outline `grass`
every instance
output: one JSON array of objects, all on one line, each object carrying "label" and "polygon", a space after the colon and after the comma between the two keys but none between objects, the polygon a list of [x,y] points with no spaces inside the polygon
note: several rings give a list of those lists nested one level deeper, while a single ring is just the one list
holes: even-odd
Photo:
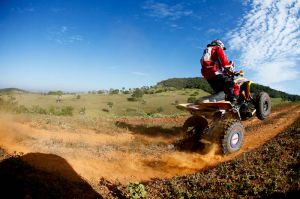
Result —
[{"label": "grass", "polygon": [[[57,103],[57,96],[53,95],[46,95],[27,93],[29,94],[14,94],[13,96],[14,100],[21,108],[20,112],[24,111],[27,109],[40,114],[46,114],[47,110],[54,112],[55,108],[61,112],[72,112],[69,110],[72,106],[74,115],[81,114],[83,106],[85,110],[83,115],[92,117],[99,116],[107,117],[108,116],[127,116],[128,114],[134,116],[147,116],[148,113],[154,113],[159,112],[160,114],[167,115],[178,114],[179,110],[175,106],[176,103],[186,103],[190,95],[182,95],[182,92],[194,93],[196,92],[200,94],[196,97],[207,95],[207,93],[201,90],[195,89],[184,89],[186,90],[170,91],[152,94],[145,94],[142,100],[132,102],[127,100],[131,95],[129,94],[115,94],[111,95],[107,94],[80,94],[80,98],[76,97],[79,95],[63,95],[61,102]],[[11,96],[5,95],[1,96],[5,100],[10,100]]]},{"label": "grass", "polygon": [[[80,98],[78,94],[70,95],[63,95],[60,102],[57,102],[58,96],[52,95],[45,95],[30,93],[25,93],[5,95],[1,96],[2,100],[9,101],[11,106],[16,105],[19,107],[16,112],[22,113],[27,112],[42,114],[63,115],[83,115],[86,117],[111,117],[134,116],[149,116],[156,117],[154,116],[185,114],[185,112],[177,109],[175,104],[182,103],[186,103],[190,97],[195,99],[209,94],[199,89],[183,89],[181,90],[169,91],[151,94],[145,94],[141,100],[135,101],[128,101],[127,98],[131,97],[131,94],[80,94]],[[272,98],[272,105],[276,106],[290,102],[282,102],[281,98]]]},{"label": "grass", "polygon": [[282,101],[282,98],[271,98],[272,107],[273,106],[275,106],[282,105],[290,103],[289,101]]}]

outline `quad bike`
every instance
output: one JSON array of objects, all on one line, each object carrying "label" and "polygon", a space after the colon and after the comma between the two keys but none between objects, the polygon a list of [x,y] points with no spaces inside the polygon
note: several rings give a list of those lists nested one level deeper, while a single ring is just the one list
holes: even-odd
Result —
[{"label": "quad bike", "polygon": [[199,141],[204,137],[212,142],[220,144],[222,152],[226,154],[232,153],[238,151],[241,147],[244,139],[245,129],[241,121],[246,120],[256,115],[258,119],[265,120],[271,112],[271,103],[269,95],[265,92],[260,92],[254,97],[251,93],[251,84],[252,82],[243,77],[243,72],[241,71],[238,73],[234,73],[231,77],[237,76],[239,77],[233,80],[240,86],[239,98],[236,105],[232,105],[230,101],[225,101],[225,94],[222,92],[209,96],[201,98],[194,103],[180,104],[176,107],[189,111],[193,116],[187,119],[183,126],[183,130],[188,135],[194,134]]}]

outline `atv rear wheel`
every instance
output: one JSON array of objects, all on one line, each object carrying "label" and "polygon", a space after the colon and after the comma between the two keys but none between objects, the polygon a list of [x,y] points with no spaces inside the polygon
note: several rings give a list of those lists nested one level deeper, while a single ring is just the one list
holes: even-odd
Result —
[{"label": "atv rear wheel", "polygon": [[183,139],[178,141],[179,142],[175,143],[175,146],[181,150],[188,151],[194,151],[198,150],[203,147],[200,142],[200,140],[202,136],[205,129],[207,128],[208,124],[207,120],[204,118],[200,116],[192,116],[186,120],[183,126],[182,130],[184,134],[185,134]]},{"label": "atv rear wheel", "polygon": [[266,119],[269,114],[270,114],[271,110],[271,101],[269,96],[268,93],[264,92],[260,92],[256,99],[256,115],[258,118],[258,119],[262,120]]},{"label": "atv rear wheel", "polygon": [[232,153],[238,151],[241,147],[243,143],[244,135],[245,131],[244,127],[239,120],[228,119],[221,122],[221,131],[224,132],[224,133],[221,139],[221,144],[223,153],[226,154]]},{"label": "atv rear wheel", "polygon": [[200,137],[204,130],[208,125],[208,123],[206,119],[200,116],[192,116],[186,120],[182,128],[183,132],[187,133],[188,136],[196,135]]}]

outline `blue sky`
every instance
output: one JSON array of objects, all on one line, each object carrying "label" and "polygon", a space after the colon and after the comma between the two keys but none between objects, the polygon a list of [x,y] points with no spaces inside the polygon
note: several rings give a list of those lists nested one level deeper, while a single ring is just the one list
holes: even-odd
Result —
[{"label": "blue sky", "polygon": [[50,90],[83,91],[116,88],[131,88],[154,85],[159,81],[174,77],[192,77],[201,76],[199,60],[207,43],[216,38],[222,39],[228,49],[226,53],[229,59],[235,61],[239,67],[245,71],[248,78],[260,83],[291,93],[300,94],[299,65],[300,50],[299,45],[300,30],[299,15],[300,3],[296,0],[283,1],[273,0],[217,0],[213,1],[199,0],[179,1],[153,0],[25,0],[0,0],[0,88],[11,87],[16,87],[29,90]]}]

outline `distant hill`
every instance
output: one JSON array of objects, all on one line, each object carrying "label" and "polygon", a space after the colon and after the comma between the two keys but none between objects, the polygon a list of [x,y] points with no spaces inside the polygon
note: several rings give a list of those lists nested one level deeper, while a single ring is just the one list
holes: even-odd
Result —
[{"label": "distant hill", "polygon": [[16,88],[2,88],[4,89],[0,89],[0,93],[29,93],[29,91],[24,90]]},{"label": "distant hill", "polygon": [[158,85],[166,87],[173,87],[178,89],[187,88],[196,88],[201,89],[209,93],[212,93],[213,91],[212,89],[205,79],[199,77],[195,77],[193,78],[171,78],[157,83],[157,85]]},{"label": "distant hill", "polygon": [[[156,84],[158,85],[166,87],[173,87],[178,89],[187,88],[196,88],[201,89],[209,93],[212,93],[213,91],[205,79],[200,77],[195,77],[191,78],[172,78],[165,80],[162,81]],[[258,84],[252,84],[251,92],[255,94],[260,92],[263,91],[267,92],[272,98],[282,98],[283,100],[294,101],[300,101],[300,97],[299,95],[295,95],[289,94],[288,93],[276,90],[269,87]]]}]

